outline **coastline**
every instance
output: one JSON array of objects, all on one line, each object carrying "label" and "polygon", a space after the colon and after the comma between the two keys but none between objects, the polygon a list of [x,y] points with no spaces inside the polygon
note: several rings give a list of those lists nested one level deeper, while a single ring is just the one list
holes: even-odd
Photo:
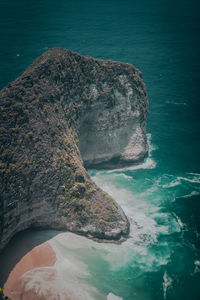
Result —
[{"label": "coastline", "polygon": [[[37,299],[46,299],[42,296],[41,298],[34,289],[26,290],[26,281],[23,275],[28,272],[36,268],[45,267],[49,267],[54,265],[56,261],[56,255],[54,251],[47,241],[39,246],[35,247],[22,258],[13,269],[10,274],[4,286],[4,294],[10,298],[10,299],[15,300],[21,299],[25,297],[25,299],[36,299],[35,297],[37,294]],[[54,278],[55,274],[55,270],[52,269],[47,278],[49,281]]]}]

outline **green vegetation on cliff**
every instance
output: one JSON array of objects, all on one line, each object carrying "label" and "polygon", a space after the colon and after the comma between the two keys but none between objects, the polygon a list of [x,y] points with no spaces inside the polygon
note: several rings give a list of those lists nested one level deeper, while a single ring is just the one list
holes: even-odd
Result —
[{"label": "green vegetation on cliff", "polygon": [[4,296],[3,288],[0,288],[0,300],[8,300],[10,299],[6,296]]},{"label": "green vegetation on cliff", "polygon": [[[20,77],[3,89],[0,93],[0,131],[1,147],[0,156],[1,188],[0,213],[0,239],[2,248],[15,233],[30,226],[46,227],[60,229],[64,229],[101,239],[118,240],[128,235],[129,229],[129,223],[125,215],[112,198],[98,188],[91,180],[84,167],[79,149],[80,121],[98,103],[102,103],[105,110],[111,111],[115,105],[114,92],[116,88],[122,95],[127,93],[124,85],[119,79],[122,74],[134,83],[133,88],[138,99],[146,96],[140,72],[134,69],[132,65],[116,62],[100,60],[82,56],[71,51],[59,48],[54,48],[41,55]],[[93,97],[92,86],[98,87],[97,95]],[[146,107],[141,105],[146,114]],[[109,83],[109,89],[104,87]]]}]

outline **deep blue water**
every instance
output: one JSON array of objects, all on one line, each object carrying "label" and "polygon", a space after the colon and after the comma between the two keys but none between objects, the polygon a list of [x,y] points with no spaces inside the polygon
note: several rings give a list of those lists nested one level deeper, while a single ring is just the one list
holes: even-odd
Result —
[{"label": "deep blue water", "polygon": [[0,88],[15,79],[39,55],[51,47],[58,46],[68,48],[80,53],[100,58],[118,60],[132,63],[141,70],[146,84],[150,107],[148,116],[147,129],[151,150],[146,162],[137,168],[119,170],[108,172],[91,170],[90,172],[96,182],[117,199],[132,220],[133,237],[120,255],[122,262],[119,266],[113,267],[113,263],[100,254],[92,258],[86,256],[81,258],[87,265],[90,273],[88,280],[106,295],[110,291],[126,300],[156,300],[164,299],[175,300],[200,299],[200,161],[200,103],[199,99],[200,91],[199,73],[200,67],[200,2],[196,0],[151,0],[95,0],[91,1],[71,0],[42,0],[28,1],[0,0]]}]

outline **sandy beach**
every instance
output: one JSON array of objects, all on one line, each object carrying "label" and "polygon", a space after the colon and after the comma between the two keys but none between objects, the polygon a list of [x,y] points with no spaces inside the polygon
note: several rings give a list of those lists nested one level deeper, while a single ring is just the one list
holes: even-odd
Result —
[{"label": "sandy beach", "polygon": [[[54,265],[56,261],[56,257],[55,253],[49,243],[46,242],[36,247],[25,255],[14,268],[11,272],[9,276],[7,281],[4,286],[4,292],[6,296],[13,300],[18,300],[22,299],[25,300],[29,300],[40,299],[38,300],[48,299],[48,294],[42,295],[37,294],[37,290],[33,288],[26,290],[26,281],[23,276],[27,272],[32,270],[36,268],[45,267],[49,267]],[[46,280],[49,281],[53,280],[55,276],[55,271],[52,267],[52,269],[48,271],[48,276],[46,276]]]}]

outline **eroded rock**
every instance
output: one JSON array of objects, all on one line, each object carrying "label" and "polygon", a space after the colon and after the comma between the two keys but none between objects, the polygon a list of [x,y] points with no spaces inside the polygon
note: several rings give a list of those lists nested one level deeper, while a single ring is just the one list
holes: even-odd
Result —
[{"label": "eroded rock", "polygon": [[64,229],[99,239],[118,240],[128,236],[129,228],[129,222],[121,209],[111,197],[105,193],[92,182],[83,165],[90,166],[99,164],[110,167],[130,163],[135,163],[143,159],[147,151],[145,124],[148,105],[144,85],[139,71],[129,64],[117,62],[100,60],[78,54],[62,48],[53,48],[42,55],[17,79],[6,87],[0,92],[1,111],[1,125],[0,129],[1,143],[0,169],[1,173],[0,230],[1,249],[15,233],[31,226],[46,228]]}]

